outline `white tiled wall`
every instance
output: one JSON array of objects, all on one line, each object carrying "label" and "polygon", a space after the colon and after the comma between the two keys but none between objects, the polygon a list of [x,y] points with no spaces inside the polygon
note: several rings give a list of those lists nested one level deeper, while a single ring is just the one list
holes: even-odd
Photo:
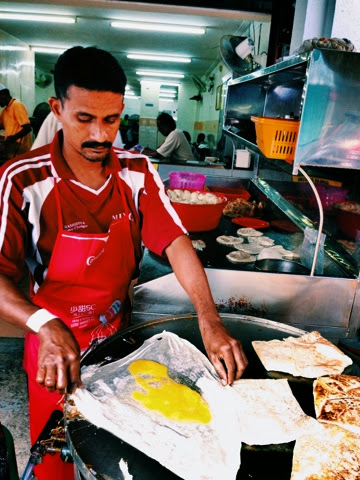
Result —
[{"label": "white tiled wall", "polygon": [[[35,105],[34,71],[35,65],[34,52],[30,51],[29,47],[10,35],[0,30],[0,82],[7,86],[10,92],[11,96],[21,101],[26,105],[29,115],[32,115]],[[10,50],[13,48],[24,48],[27,50]]]}]

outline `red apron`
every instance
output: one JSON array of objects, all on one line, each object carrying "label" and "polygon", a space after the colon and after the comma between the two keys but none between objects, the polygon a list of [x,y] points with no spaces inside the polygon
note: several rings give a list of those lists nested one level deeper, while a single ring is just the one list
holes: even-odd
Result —
[{"label": "red apron", "polygon": [[[112,222],[107,233],[87,234],[64,231],[60,197],[56,180],[54,186],[58,217],[59,230],[50,261],[46,278],[32,299],[33,303],[48,310],[59,317],[73,332],[82,350],[86,349],[92,341],[97,339],[101,341],[118,330],[127,326],[129,311],[128,289],[135,270],[135,258],[130,226],[131,214],[127,204],[121,181],[116,173],[117,184],[121,195],[124,212],[123,216]],[[59,409],[61,396],[55,392],[50,393],[36,382],[39,341],[36,335],[27,332],[25,340],[24,367],[28,375],[29,389],[29,405],[31,444],[35,442],[54,409]],[[61,462],[59,455],[53,457],[47,454],[40,465],[35,468],[35,474],[39,480],[71,480],[73,476],[73,465]]]}]

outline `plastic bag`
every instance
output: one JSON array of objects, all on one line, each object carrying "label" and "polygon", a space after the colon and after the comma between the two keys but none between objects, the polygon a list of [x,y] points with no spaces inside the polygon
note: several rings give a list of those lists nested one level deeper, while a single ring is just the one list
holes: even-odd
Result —
[{"label": "plastic bag", "polygon": [[[311,270],[312,266],[315,252],[316,240],[317,242],[318,231],[313,229],[307,226],[304,231],[304,237],[303,242],[299,250],[300,262]],[[322,233],[319,247],[315,269],[315,273],[319,275],[323,274],[324,268],[324,244],[326,235]]]}]

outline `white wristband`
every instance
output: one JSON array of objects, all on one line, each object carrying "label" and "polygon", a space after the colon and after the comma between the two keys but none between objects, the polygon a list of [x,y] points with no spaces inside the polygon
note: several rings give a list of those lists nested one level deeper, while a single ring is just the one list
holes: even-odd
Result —
[{"label": "white wristband", "polygon": [[37,311],[29,317],[26,323],[27,326],[34,332],[38,333],[41,327],[48,322],[53,319],[58,318],[56,315],[54,315],[45,309],[40,309]]}]

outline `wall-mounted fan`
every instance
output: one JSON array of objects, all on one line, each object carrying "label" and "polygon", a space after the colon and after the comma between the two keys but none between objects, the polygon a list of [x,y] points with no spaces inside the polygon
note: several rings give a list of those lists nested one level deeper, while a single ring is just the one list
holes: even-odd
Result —
[{"label": "wall-mounted fan", "polygon": [[190,100],[202,101],[202,94],[203,93],[206,91],[206,86],[204,82],[202,80],[195,76],[192,76],[193,82],[198,91],[198,94],[190,98]]},{"label": "wall-mounted fan", "polygon": [[251,72],[259,68],[260,66],[253,58],[252,52],[254,48],[254,43],[252,39],[248,37],[242,37],[231,35],[225,35],[220,40],[220,54],[223,61],[228,68],[239,75],[243,75]]},{"label": "wall-mounted fan", "polygon": [[50,85],[53,81],[53,77],[51,74],[45,73],[35,72],[35,85],[41,88],[45,88]]}]

